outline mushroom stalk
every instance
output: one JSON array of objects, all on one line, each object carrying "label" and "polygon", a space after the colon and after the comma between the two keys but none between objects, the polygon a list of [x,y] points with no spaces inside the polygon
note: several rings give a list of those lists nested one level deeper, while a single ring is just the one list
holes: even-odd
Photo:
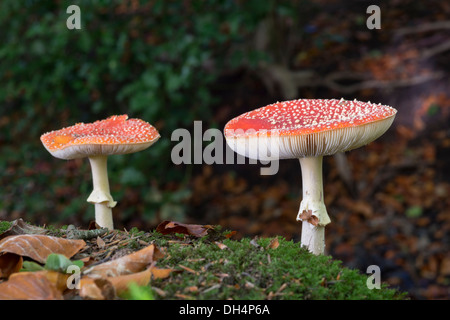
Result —
[{"label": "mushroom stalk", "polygon": [[102,155],[88,157],[91,165],[93,181],[93,190],[87,201],[95,204],[95,221],[100,227],[107,228],[111,230],[113,229],[112,208],[118,203],[114,201],[110,193],[107,169],[107,156]]},{"label": "mushroom stalk", "polygon": [[114,227],[113,222],[112,209],[106,205],[102,203],[95,203],[95,220],[98,225],[103,228],[107,228],[109,230],[113,230]]},{"label": "mushroom stalk", "polygon": [[302,181],[303,197],[297,218],[297,220],[302,221],[302,229],[301,242],[302,246],[306,246],[309,251],[317,255],[324,254],[325,246],[325,227],[330,221],[324,202],[322,171],[323,156],[305,157],[299,159],[302,173]]}]

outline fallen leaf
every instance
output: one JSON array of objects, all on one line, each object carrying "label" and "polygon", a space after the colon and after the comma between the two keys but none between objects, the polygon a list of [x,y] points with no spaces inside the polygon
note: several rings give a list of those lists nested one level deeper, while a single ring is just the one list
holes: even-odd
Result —
[{"label": "fallen leaf", "polygon": [[154,261],[161,258],[163,255],[157,247],[152,244],[140,250],[108,262],[93,266],[82,272],[90,277],[101,278],[115,277],[138,272],[145,270]]},{"label": "fallen leaf", "polygon": [[106,279],[111,282],[115,289],[117,294],[120,295],[125,293],[129,291],[129,286],[131,283],[135,283],[139,286],[143,286],[148,285],[151,279],[152,274],[150,268],[148,269],[137,273]]},{"label": "fallen leaf", "polygon": [[62,294],[51,281],[50,282],[44,273],[36,272],[21,272],[19,273],[15,273],[10,276],[9,280],[2,283],[0,283],[0,300],[63,300]]},{"label": "fallen leaf", "polygon": [[6,253],[2,255],[0,255],[0,278],[8,278],[11,274],[19,271],[22,267],[23,262],[23,258],[21,256],[11,253]]},{"label": "fallen leaf", "polygon": [[317,216],[313,215],[311,210],[304,210],[299,216],[299,217],[302,221],[306,221],[310,223],[315,226],[317,226],[319,221]]},{"label": "fallen leaf", "polygon": [[213,242],[222,250],[227,249],[229,248],[224,244],[217,241]]},{"label": "fallen leaf", "polygon": [[33,272],[37,274],[40,273],[46,276],[47,279],[61,292],[65,291],[69,287],[67,285],[67,281],[70,276],[70,274],[65,274],[60,272],[49,270],[44,270],[35,272]]},{"label": "fallen leaf", "polygon": [[33,234],[44,234],[48,231],[43,228],[33,226],[25,222],[20,218],[11,222],[11,226],[6,230],[0,234],[0,240],[7,237],[12,235]]},{"label": "fallen leaf", "polygon": [[152,276],[153,279],[164,279],[170,276],[171,273],[175,271],[175,269],[170,269],[172,268],[166,269],[162,269],[154,267],[150,269]]},{"label": "fallen leaf", "polygon": [[104,240],[101,237],[97,236],[97,241],[96,239],[97,246],[101,249],[103,249],[105,246],[106,245]]},{"label": "fallen leaf", "polygon": [[214,227],[207,225],[185,224],[173,221],[163,221],[157,226],[156,231],[162,234],[173,234],[178,233],[190,235],[197,237],[202,237],[207,235],[208,231]]},{"label": "fallen leaf", "polygon": [[238,231],[231,231],[224,236],[228,239],[235,235],[237,232]]},{"label": "fallen leaf", "polygon": [[69,258],[75,254],[87,244],[82,240],[72,240],[44,235],[12,235],[0,240],[0,255],[7,252],[28,257],[43,264],[51,253],[61,254]]},{"label": "fallen leaf", "polygon": [[275,239],[272,239],[268,246],[268,248],[273,249],[277,249],[279,246],[279,242],[278,238],[273,238]]},{"label": "fallen leaf", "polygon": [[88,226],[88,230],[102,229],[101,228],[95,221],[94,221],[90,221]]},{"label": "fallen leaf", "polygon": [[80,288],[79,293],[80,297],[85,299],[98,300],[111,300],[116,297],[116,293],[115,289],[113,285],[109,280],[101,278],[96,279],[85,277],[80,280]]}]

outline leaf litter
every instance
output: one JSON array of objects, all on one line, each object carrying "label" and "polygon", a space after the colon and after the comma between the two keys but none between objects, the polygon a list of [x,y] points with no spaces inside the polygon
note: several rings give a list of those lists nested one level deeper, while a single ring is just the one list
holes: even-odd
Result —
[{"label": "leaf litter", "polygon": [[[104,229],[80,230],[71,225],[64,229],[49,229],[32,226],[19,219],[11,223],[10,227],[0,234],[0,300],[23,299],[41,300],[88,299],[102,300],[119,298],[127,293],[131,283],[142,286],[149,285],[152,279],[166,279],[174,272],[197,272],[181,264],[176,268],[158,268],[155,263],[164,256],[164,252],[151,239],[151,234],[143,232],[109,231]],[[213,240],[220,246],[218,234],[213,226],[205,226],[181,223],[173,221],[164,221],[158,227],[156,233],[161,239],[162,243],[190,245],[190,238],[202,238],[211,232]],[[75,261],[81,263],[78,290],[70,290],[68,286],[71,273],[62,271],[67,267],[67,261],[75,265]],[[47,270],[50,258],[59,261],[59,270]],[[162,297],[166,294],[160,289],[156,289],[157,294]],[[179,234],[185,234],[187,239],[180,239]],[[223,240],[231,235],[225,233]],[[79,260],[70,262],[70,258]]]},{"label": "leaf litter", "polygon": [[[165,234],[155,231],[146,232],[135,229],[128,231],[113,230],[86,238],[84,232],[79,233],[84,239],[67,239],[67,229],[47,229],[46,234],[31,234],[8,236],[29,238],[21,251],[0,251],[0,258],[8,255],[12,255],[0,265],[0,299],[91,300],[104,300],[129,299],[133,287],[137,286],[151,290],[153,299],[239,299],[243,296],[247,299],[295,299],[297,294],[305,293],[292,291],[291,283],[304,285],[309,279],[288,278],[289,272],[296,272],[306,267],[291,266],[280,274],[275,273],[274,263],[287,260],[285,250],[292,250],[290,254],[294,254],[294,263],[308,263],[308,260],[297,256],[303,252],[299,246],[277,238],[265,239],[256,237],[245,242],[230,240],[237,233],[223,230],[220,226],[182,224],[178,222],[164,221],[159,227],[165,229]],[[36,248],[38,243],[76,243],[76,247],[50,246],[46,247],[47,260],[43,262],[44,253],[35,256],[29,253],[42,250]],[[74,277],[77,272],[62,271],[71,264],[79,268],[78,278]],[[349,276],[340,276],[334,271],[330,280]],[[316,286],[319,281],[310,278],[310,285]],[[393,290],[389,290],[388,296],[396,297]],[[314,291],[303,296],[309,299]],[[9,242],[7,237],[1,241]],[[333,283],[326,279],[324,283]],[[31,240],[35,237],[40,240]],[[303,254],[308,254],[305,249]]]}]

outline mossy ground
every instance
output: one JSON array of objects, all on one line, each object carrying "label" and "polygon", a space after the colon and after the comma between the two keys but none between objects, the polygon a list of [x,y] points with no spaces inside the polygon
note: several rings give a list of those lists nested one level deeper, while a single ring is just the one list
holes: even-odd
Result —
[{"label": "mossy ground", "polygon": [[[295,300],[325,300],[338,299],[379,300],[405,299],[407,295],[382,284],[380,289],[369,289],[367,285],[368,275],[342,266],[341,262],[329,256],[316,256],[310,253],[299,244],[281,237],[273,238],[246,238],[234,241],[229,231],[222,231],[220,225],[208,230],[208,235],[199,238],[191,235],[175,233],[164,235],[155,231],[147,232],[134,229],[127,231],[115,230],[86,240],[87,247],[79,258],[88,256],[95,260],[108,261],[121,252],[131,253],[153,243],[164,253],[164,257],[156,261],[156,267],[162,269],[173,269],[169,277],[162,279],[153,279],[148,287],[131,291],[143,294],[143,290],[155,299],[212,300],[262,300],[266,299]],[[66,237],[66,228],[46,227],[48,235]],[[0,221],[0,234],[11,226],[10,222]],[[136,295],[130,294],[128,299],[138,299]],[[102,249],[97,245],[102,238]]]},{"label": "mossy ground", "polygon": [[9,229],[11,225],[11,222],[7,221],[0,221],[0,234]]},{"label": "mossy ground", "polygon": [[278,246],[272,249],[270,245],[274,238],[251,239],[247,238],[240,240],[224,239],[217,242],[218,235],[196,239],[182,235],[177,235],[178,241],[156,233],[146,233],[143,239],[154,242],[164,251],[165,257],[157,261],[156,266],[160,268],[174,268],[180,272],[173,272],[169,278],[154,280],[151,284],[156,299],[235,299],[246,300],[279,299],[287,300],[302,299],[404,299],[406,295],[384,285],[379,289],[370,290],[367,286],[368,275],[359,273],[359,271],[343,267],[340,261],[334,260],[329,256],[314,256],[298,244],[278,236]]}]

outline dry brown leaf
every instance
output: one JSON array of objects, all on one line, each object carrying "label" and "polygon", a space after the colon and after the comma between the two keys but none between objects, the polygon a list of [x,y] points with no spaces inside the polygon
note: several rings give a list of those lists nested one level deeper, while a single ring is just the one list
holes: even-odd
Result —
[{"label": "dry brown leaf", "polygon": [[61,254],[69,258],[75,254],[87,244],[82,240],[73,240],[43,235],[12,235],[0,240],[0,254],[8,252],[27,257],[44,264],[48,256],[52,253]]},{"label": "dry brown leaf", "polygon": [[173,234],[177,233],[191,235],[197,237],[202,237],[207,235],[208,231],[214,227],[207,225],[185,224],[173,221],[163,221],[157,226],[156,231],[162,234]]},{"label": "dry brown leaf", "polygon": [[170,276],[171,273],[175,271],[175,269],[170,269],[172,268],[166,269],[161,269],[154,267],[152,269],[151,267],[151,272],[153,279],[164,279]]},{"label": "dry brown leaf", "polygon": [[94,281],[99,279],[95,279],[86,277],[80,280],[79,285],[80,283],[79,295],[80,297],[85,299],[100,300],[104,300],[106,299],[104,295],[102,294],[102,290],[98,287]]},{"label": "dry brown leaf", "polygon": [[277,249],[279,246],[279,242],[278,238],[273,238],[275,239],[272,239],[268,246],[268,248],[273,249]]},{"label": "dry brown leaf", "polygon": [[104,240],[100,237],[98,236],[96,241],[97,245],[100,249],[103,249],[105,246],[106,245]]},{"label": "dry brown leaf", "polygon": [[232,231],[228,233],[224,236],[228,239],[231,238],[233,236],[238,232],[236,231]]},{"label": "dry brown leaf", "polygon": [[7,278],[12,274],[19,271],[22,267],[23,259],[21,256],[11,253],[7,253],[0,255],[0,278]]},{"label": "dry brown leaf", "polygon": [[51,281],[48,280],[46,274],[39,272],[21,272],[19,273],[15,273],[10,276],[9,280],[2,283],[0,283],[0,300],[63,300],[62,294]]},{"label": "dry brown leaf", "polygon": [[163,255],[157,247],[152,244],[145,248],[117,259],[94,266],[84,271],[84,273],[90,277],[101,278],[115,277],[138,272],[145,270],[154,261],[162,257]]},{"label": "dry brown leaf", "polygon": [[8,236],[14,235],[29,234],[44,234],[48,231],[43,228],[33,226],[23,221],[24,220],[20,218],[11,222],[11,226],[6,230],[0,234],[0,240],[7,237]]},{"label": "dry brown leaf", "polygon": [[304,210],[299,216],[299,217],[302,221],[306,221],[310,223],[315,226],[317,226],[319,221],[317,216],[313,215],[311,210]]},{"label": "dry brown leaf", "polygon": [[137,273],[119,276],[118,277],[106,278],[114,287],[118,295],[122,294],[128,291],[130,283],[135,283],[140,286],[148,285],[151,279],[152,274],[151,267],[145,270]]},{"label": "dry brown leaf", "polygon": [[80,280],[80,288],[79,293],[80,297],[85,299],[100,300],[111,300],[116,297],[116,293],[115,289],[113,285],[109,280],[101,278],[96,279],[85,277]]},{"label": "dry brown leaf", "polygon": [[224,244],[217,241],[213,242],[222,250],[227,249],[229,248]]},{"label": "dry brown leaf", "polygon": [[61,292],[66,291],[64,290],[68,289],[67,285],[67,281],[70,276],[70,274],[65,274],[60,272],[49,270],[41,270],[43,271],[38,271],[34,273],[40,273],[44,274],[51,283]]},{"label": "dry brown leaf", "polygon": [[151,267],[143,271],[114,277],[101,278],[97,279],[88,277],[83,277],[80,282],[80,296],[84,298],[99,300],[111,299],[111,291],[110,284],[113,288],[114,294],[120,295],[125,293],[129,290],[129,286],[131,283],[135,283],[140,286],[144,286],[149,284],[152,278],[167,278],[174,269],[160,269]]}]

